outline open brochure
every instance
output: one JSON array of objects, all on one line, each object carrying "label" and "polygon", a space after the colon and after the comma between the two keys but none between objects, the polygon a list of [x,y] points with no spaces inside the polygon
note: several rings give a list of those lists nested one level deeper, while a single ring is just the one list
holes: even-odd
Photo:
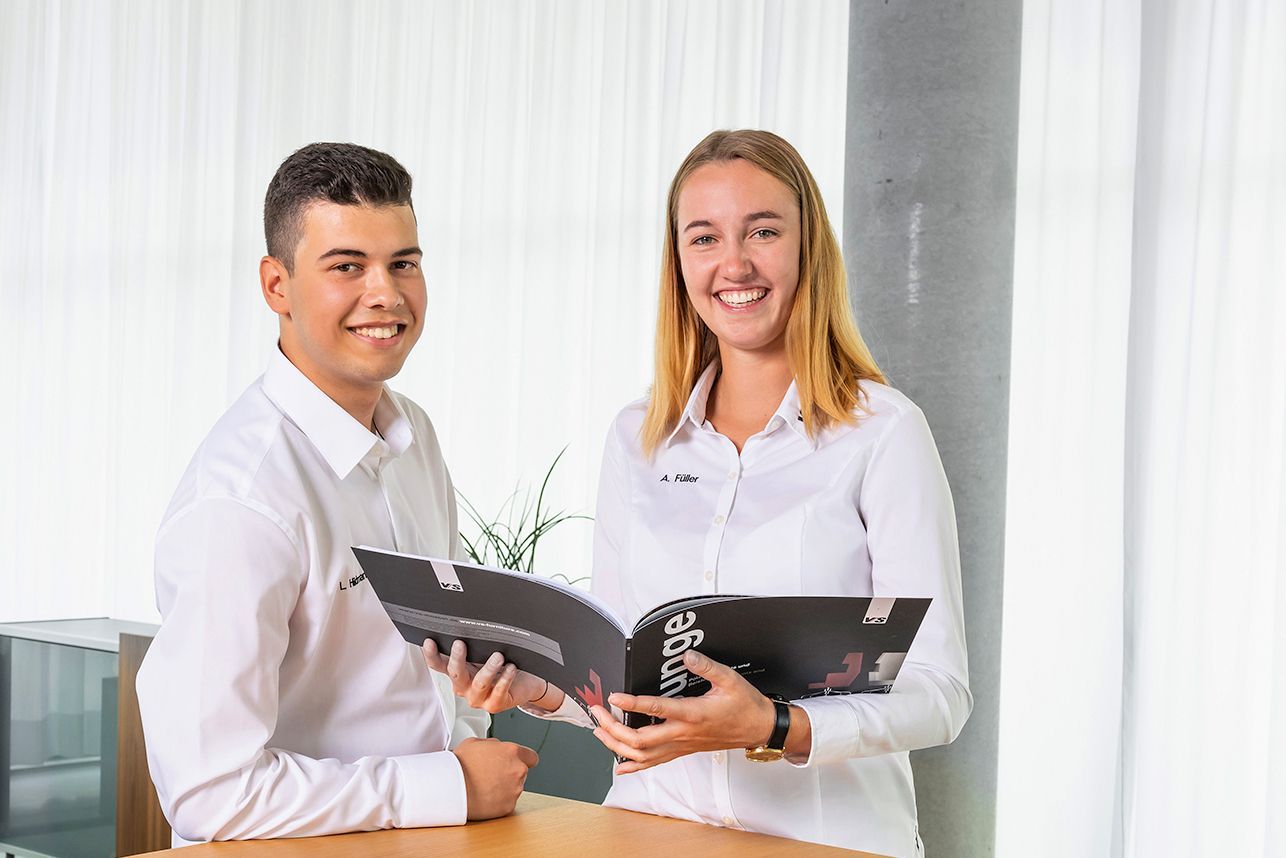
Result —
[{"label": "open brochure", "polygon": [[[366,577],[402,637],[418,646],[431,637],[443,653],[457,640],[465,641],[470,661],[481,662],[497,651],[515,665],[561,688],[586,710],[616,692],[675,697],[702,695],[709,682],[683,668],[683,654],[691,648],[734,668],[762,693],[790,700],[830,694],[887,692],[891,688],[930,603],[929,598],[821,596],[693,596],[655,607],[630,628],[594,595],[565,584],[529,574],[361,547],[353,549]],[[646,717],[627,712],[632,727],[649,721]]]}]

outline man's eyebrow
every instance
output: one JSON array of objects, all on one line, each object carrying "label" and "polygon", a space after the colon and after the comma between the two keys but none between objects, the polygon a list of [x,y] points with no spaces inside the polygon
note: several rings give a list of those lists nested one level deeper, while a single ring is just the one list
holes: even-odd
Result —
[{"label": "man's eyebrow", "polygon": [[363,259],[367,258],[367,254],[361,250],[341,248],[334,248],[320,255],[317,260],[324,260],[331,257],[338,256],[349,256]]},{"label": "man's eyebrow", "polygon": [[[346,248],[333,248],[318,257],[318,261],[324,260],[336,256],[345,256],[363,259],[368,258],[368,254],[361,250]],[[396,258],[408,256],[423,256],[423,252],[421,248],[417,246],[411,246],[399,250],[391,254],[392,258]]]}]

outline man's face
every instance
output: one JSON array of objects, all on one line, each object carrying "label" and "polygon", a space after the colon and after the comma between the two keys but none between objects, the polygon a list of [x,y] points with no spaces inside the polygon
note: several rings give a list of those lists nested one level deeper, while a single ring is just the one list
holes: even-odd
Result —
[{"label": "man's face", "polygon": [[281,319],[281,347],[285,354],[310,380],[351,413],[350,403],[375,398],[385,381],[398,373],[420,335],[427,300],[414,214],[409,206],[374,207],[315,202],[304,211],[302,237],[294,253],[294,274],[288,274],[278,260],[266,257],[260,268],[265,298]]}]

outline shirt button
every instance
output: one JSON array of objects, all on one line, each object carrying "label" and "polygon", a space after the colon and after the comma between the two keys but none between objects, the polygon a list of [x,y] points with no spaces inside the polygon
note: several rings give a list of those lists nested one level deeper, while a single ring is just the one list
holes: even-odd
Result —
[{"label": "shirt button", "polygon": [[717,515],[714,519],[714,524],[719,525],[725,521],[725,517],[722,515]]},{"label": "shirt button", "polygon": [[725,827],[733,827],[733,822],[732,818],[728,816],[724,816],[722,819],[722,822]]},{"label": "shirt button", "polygon": [[713,754],[713,759],[716,764],[722,764],[723,762],[724,756],[722,752],[717,752]]},{"label": "shirt button", "polygon": [[737,477],[737,472],[733,471],[728,474],[728,479],[731,480],[735,480]]},{"label": "shirt button", "polygon": [[705,581],[713,581],[714,574],[712,570],[706,570],[704,574]]}]

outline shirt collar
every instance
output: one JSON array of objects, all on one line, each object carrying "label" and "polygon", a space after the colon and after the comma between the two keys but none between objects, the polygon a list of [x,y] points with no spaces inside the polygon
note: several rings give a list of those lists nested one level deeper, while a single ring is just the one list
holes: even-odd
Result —
[{"label": "shirt collar", "polygon": [[813,449],[817,449],[817,439],[809,436],[802,415],[796,381],[792,381],[781,403],[769,421],[769,426],[775,421],[779,421],[792,430]]},{"label": "shirt collar", "polygon": [[[698,378],[681,416],[675,427],[665,440],[664,446],[668,447],[684,425],[690,423],[699,430],[704,424],[709,395],[719,369],[718,359],[711,362]],[[817,449],[817,440],[809,436],[802,418],[802,414],[796,382],[792,379],[791,383],[780,404],[768,422],[767,428],[772,426],[775,421],[779,421],[793,431],[813,449]]]},{"label": "shirt collar", "polygon": [[395,457],[401,455],[414,441],[409,419],[386,385],[375,408],[374,421],[383,438],[369,431],[307,378],[277,347],[273,352],[262,381],[264,393],[305,435],[340,479],[345,479],[361,461],[374,452],[381,458],[386,454]]},{"label": "shirt collar", "polygon": [[699,429],[705,422],[705,415],[708,397],[719,368],[719,363],[717,359],[711,362],[702,373],[695,384],[683,411],[674,428],[665,439],[664,446],[668,447],[683,426],[690,422],[694,427]]}]

